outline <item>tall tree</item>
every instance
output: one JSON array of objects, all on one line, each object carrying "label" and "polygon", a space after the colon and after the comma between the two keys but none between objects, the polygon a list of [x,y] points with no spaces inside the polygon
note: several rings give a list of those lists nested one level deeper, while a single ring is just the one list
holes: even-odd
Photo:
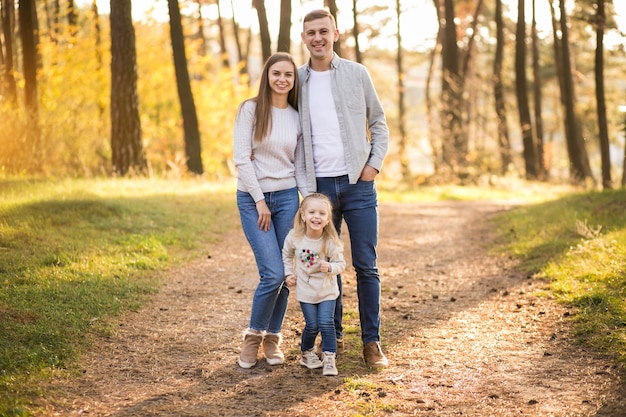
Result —
[{"label": "tall tree", "polygon": [[22,47],[25,101],[26,107],[32,122],[36,122],[38,110],[38,99],[37,86],[38,48],[36,34],[37,23],[36,10],[34,0],[20,0],[18,8],[20,32]]},{"label": "tall tree", "polygon": [[[335,0],[325,0],[324,2],[329,11],[334,18],[336,23],[338,21],[337,17],[338,13],[338,8]],[[341,45],[342,43],[340,38],[339,41],[333,44],[333,48],[334,52],[341,56],[342,54]]]},{"label": "tall tree", "polygon": [[565,107],[565,118],[567,146],[570,162],[570,174],[571,180],[575,183],[583,183],[588,179],[593,179],[589,163],[588,156],[580,127],[580,122],[576,113],[575,102],[576,104],[573,77],[573,63],[571,57],[569,43],[569,32],[565,4],[565,0],[559,0],[561,41],[560,46],[563,62],[564,62],[562,75],[563,98],[562,102]]},{"label": "tall tree", "polygon": [[66,0],[66,16],[70,34],[71,38],[71,42],[76,35],[78,29],[77,14],[75,5],[74,0]]},{"label": "tall tree", "polygon": [[544,140],[542,106],[543,97],[541,88],[542,84],[539,55],[539,43],[537,26],[536,5],[536,0],[532,0],[532,25],[531,23],[532,52],[533,86],[534,109],[536,138],[537,158],[538,163],[537,170],[538,178],[542,180],[546,180],[549,172],[545,155]]},{"label": "tall tree", "polygon": [[443,12],[440,0],[433,0],[437,16],[438,26],[436,42],[435,46],[431,52],[425,86],[425,98],[426,114],[428,129],[429,142],[431,146],[433,167],[436,174],[440,172],[442,159],[440,151],[441,147],[441,136],[435,122],[435,116],[433,115],[435,107],[431,94],[432,81],[435,75],[435,65],[437,58],[441,53],[444,34],[443,17]]},{"label": "tall tree", "polygon": [[595,64],[595,73],[596,95],[598,124],[601,156],[602,185],[604,189],[612,189],[610,150],[607,118],[604,85],[604,30],[606,23],[605,0],[597,0],[596,19],[596,39]]},{"label": "tall tree", "polygon": [[[218,12],[217,17],[217,21],[219,37],[220,50],[221,54],[222,64],[224,68],[229,68],[229,64],[228,53],[226,46],[225,36],[224,32],[225,32],[224,28],[219,0],[216,3]],[[168,4],[170,3],[168,0]]]},{"label": "tall tree", "polygon": [[265,6],[265,2],[262,0],[253,0],[253,4],[257,12],[258,19],[259,23],[259,27],[261,43],[263,62],[265,62],[271,55],[271,42],[267,17],[267,14]]},{"label": "tall tree", "polygon": [[407,180],[409,176],[408,159],[407,153],[406,126],[405,94],[404,81],[405,75],[403,65],[403,55],[401,29],[401,0],[396,0],[396,12],[397,26],[396,30],[397,44],[397,51],[396,60],[398,80],[398,120],[400,137],[399,146],[401,173],[403,179]]},{"label": "tall tree", "polygon": [[182,114],[187,162],[187,166],[190,171],[196,174],[203,174],[203,167],[201,157],[201,149],[199,129],[196,109],[188,72],[182,23],[179,7],[178,0],[168,0],[168,5],[170,20],[170,31],[178,92]]},{"label": "tall tree", "polygon": [[523,154],[525,165],[525,175],[527,179],[538,179],[536,146],[535,144],[528,100],[528,93],[526,73],[526,39],[525,4],[525,0],[518,0],[518,19],[516,27],[515,72],[516,95],[518,108],[520,126],[522,135],[523,147]]},{"label": "tall tree", "polygon": [[147,169],[147,162],[143,150],[139,112],[139,102],[137,90],[137,73],[135,35],[132,19],[130,0],[110,0],[111,62],[111,130],[112,168],[113,174],[124,176],[130,172],[137,173],[145,173]]},{"label": "tall tree", "polygon": [[248,41],[246,49],[244,50],[240,37],[240,31],[239,26],[237,22],[235,14],[234,2],[235,1],[231,0],[231,10],[233,10],[232,19],[233,26],[233,30],[237,52],[239,72],[242,76],[248,73],[247,66],[247,59],[249,47],[250,36],[250,32],[248,32]]},{"label": "tall tree", "polygon": [[291,17],[292,11],[291,4],[291,0],[281,0],[280,9],[280,17],[279,32],[277,46],[277,51],[290,52],[291,41],[290,37],[291,27]]},{"label": "tall tree", "polygon": [[13,58],[14,50],[13,48],[14,42],[13,34],[15,25],[15,5],[14,0],[1,0],[0,8],[2,23],[2,30],[4,38],[2,53],[3,60],[0,68],[2,85],[0,90],[5,97],[7,97],[7,101],[13,106],[17,106],[17,86],[14,74],[14,62]]},{"label": "tall tree", "polygon": [[506,107],[506,101],[504,95],[504,87],[502,79],[502,64],[504,53],[505,40],[504,31],[503,13],[502,0],[496,0],[496,9],[495,13],[496,27],[496,47],[493,72],[494,76],[494,89],[495,107],[497,119],[498,142],[501,164],[501,172],[503,175],[507,173],[512,162],[511,147],[508,131]]},{"label": "tall tree", "polygon": [[355,45],[354,44],[355,58],[356,62],[362,63],[362,53],[360,47],[359,41],[360,31],[358,23],[358,19],[357,0],[352,0],[352,8],[353,24],[352,33]]},{"label": "tall tree", "polygon": [[462,86],[461,72],[457,39],[457,27],[455,21],[454,0],[443,0],[443,12],[444,20],[442,50],[442,108],[441,112],[442,132],[442,162],[457,176],[461,168],[465,166],[465,155],[466,143],[462,120]]}]

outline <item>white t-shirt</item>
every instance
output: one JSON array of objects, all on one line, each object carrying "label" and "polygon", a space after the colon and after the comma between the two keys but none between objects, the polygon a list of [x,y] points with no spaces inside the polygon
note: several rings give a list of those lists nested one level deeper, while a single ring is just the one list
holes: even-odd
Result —
[{"label": "white t-shirt", "polygon": [[331,77],[331,71],[324,71],[320,72],[311,70],[309,79],[310,91],[309,99],[313,154],[315,174],[318,177],[335,177],[348,174],[337,114],[332,94]]}]

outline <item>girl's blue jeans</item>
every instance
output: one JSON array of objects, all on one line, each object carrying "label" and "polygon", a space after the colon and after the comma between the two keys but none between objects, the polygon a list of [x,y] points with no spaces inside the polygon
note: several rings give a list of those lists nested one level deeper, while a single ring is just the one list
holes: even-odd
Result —
[{"label": "girl's blue jeans", "polygon": [[322,345],[322,351],[327,352],[336,352],[337,348],[334,322],[335,300],[327,300],[316,304],[300,302],[301,308],[306,322],[305,327],[302,333],[301,346],[302,351],[310,350],[314,348],[315,340],[318,333],[321,333]]},{"label": "girl's blue jeans", "polygon": [[287,307],[289,294],[289,289],[284,283],[284,270],[282,258],[282,247],[287,234],[293,226],[294,218],[297,212],[299,204],[298,189],[296,187],[286,190],[265,193],[265,200],[272,216],[270,228],[267,232],[261,230],[257,224],[258,214],[254,200],[248,192],[237,191],[237,203],[243,230],[253,252],[259,273],[259,283],[253,296],[249,328],[256,331],[266,331],[270,333],[280,333]]}]

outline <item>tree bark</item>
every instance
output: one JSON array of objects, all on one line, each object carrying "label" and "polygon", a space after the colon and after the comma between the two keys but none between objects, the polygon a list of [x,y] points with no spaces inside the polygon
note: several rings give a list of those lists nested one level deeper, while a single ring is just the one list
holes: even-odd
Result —
[{"label": "tree bark", "polygon": [[277,44],[277,51],[286,52],[290,52],[291,41],[290,37],[291,27],[291,17],[292,11],[291,4],[291,0],[281,0],[280,11],[280,19],[279,32]]},{"label": "tree bark", "polygon": [[605,0],[597,0],[596,25],[596,40],[597,42],[595,54],[595,75],[596,91],[597,111],[601,157],[602,185],[604,189],[612,189],[610,150],[605,98],[604,81],[604,59],[603,48],[604,29],[606,20],[605,9]]},{"label": "tree bark", "polygon": [[355,61],[361,64],[363,59],[362,57],[362,53],[360,49],[359,39],[360,31],[358,23],[358,19],[357,0],[352,0],[352,8],[353,24],[352,33],[354,40],[355,44],[354,48],[355,52]]},{"label": "tree bark", "polygon": [[505,44],[502,0],[496,0],[496,12],[495,16],[496,24],[496,49],[494,61],[494,88],[495,108],[497,119],[498,142],[501,162],[501,172],[503,176],[507,173],[512,162],[511,148],[508,131],[506,107],[506,101],[504,95],[504,88],[502,80],[502,62],[504,54],[504,48]]},{"label": "tree bark", "polygon": [[462,120],[461,73],[460,75],[459,53],[457,43],[457,33],[455,21],[454,0],[444,0],[444,22],[442,49],[442,109],[441,113],[442,133],[442,162],[458,177],[466,162],[463,150],[465,144]]},{"label": "tree bark", "polygon": [[271,55],[271,41],[270,37],[267,17],[265,5],[263,0],[253,0],[254,7],[257,11],[259,25],[261,44],[262,50],[263,62],[266,62]]},{"label": "tree bark", "polygon": [[562,35],[561,44],[562,57],[564,64],[563,72],[564,102],[566,116],[565,118],[568,149],[570,160],[570,172],[571,180],[575,183],[584,183],[588,178],[593,179],[585,146],[575,108],[575,96],[572,69],[572,62],[570,54],[569,39],[565,6],[565,0],[559,0],[560,16],[560,27]]},{"label": "tree bark", "polygon": [[526,77],[526,29],[524,7],[525,9],[525,0],[518,0],[518,18],[516,34],[515,66],[516,80],[516,94],[520,125],[523,143],[523,154],[525,165],[525,173],[526,179],[538,179],[537,166],[537,159],[528,99],[528,93]]},{"label": "tree bark", "polygon": [[2,92],[7,98],[8,103],[13,107],[17,107],[17,85],[14,76],[14,63],[13,56],[14,52],[13,48],[14,42],[13,33],[15,25],[15,14],[14,16],[15,5],[14,0],[1,0],[1,7],[2,29],[4,37],[3,50],[3,55],[4,59],[1,68]]},{"label": "tree bark", "polygon": [[401,32],[401,0],[396,0],[397,35],[397,53],[396,58],[398,85],[398,124],[400,136],[399,145],[399,151],[401,170],[401,174],[404,181],[408,180],[410,173],[408,163],[407,149],[406,128],[405,92],[404,87],[404,78],[402,41]]},{"label": "tree bark", "polygon": [[203,174],[203,167],[201,157],[201,149],[199,129],[196,109],[193,94],[191,88],[186,56],[182,23],[178,2],[178,0],[168,0],[168,4],[170,20],[170,31],[175,69],[177,86],[183,121],[185,148],[188,170],[196,174]]},{"label": "tree bark", "polygon": [[26,109],[33,122],[37,120],[38,106],[37,79],[37,71],[38,63],[37,52],[38,48],[36,40],[36,12],[34,0],[20,0],[18,8],[23,61],[24,87]]},{"label": "tree bark", "polygon": [[542,83],[540,67],[539,48],[539,43],[537,31],[536,8],[536,0],[532,0],[532,25],[531,29],[532,45],[533,88],[536,141],[538,167],[538,178],[542,180],[548,180],[549,169],[545,155],[542,109]]},{"label": "tree bark", "polygon": [[111,130],[112,170],[113,174],[124,176],[130,172],[137,173],[147,173],[147,163],[142,146],[137,87],[137,73],[135,35],[131,13],[131,6],[129,0],[110,0],[111,55]]}]

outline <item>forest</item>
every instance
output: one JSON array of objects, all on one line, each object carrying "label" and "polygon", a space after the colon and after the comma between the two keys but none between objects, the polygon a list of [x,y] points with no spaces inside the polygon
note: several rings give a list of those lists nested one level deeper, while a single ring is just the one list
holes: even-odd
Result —
[{"label": "forest", "polygon": [[504,175],[546,182],[562,181],[602,190],[626,186],[626,11],[613,0],[428,0],[413,1],[323,0],[158,0],[151,2],[124,0],[1,0],[0,42],[0,176],[43,177],[156,176],[165,177],[200,176],[216,182],[233,176],[232,127],[239,102],[254,95],[260,66],[273,51],[288,51],[302,64],[307,58],[300,39],[301,18],[308,9],[327,7],[336,18],[341,34],[335,53],[367,65],[384,105],[391,134],[390,150],[382,176],[410,183],[489,183]]}]

